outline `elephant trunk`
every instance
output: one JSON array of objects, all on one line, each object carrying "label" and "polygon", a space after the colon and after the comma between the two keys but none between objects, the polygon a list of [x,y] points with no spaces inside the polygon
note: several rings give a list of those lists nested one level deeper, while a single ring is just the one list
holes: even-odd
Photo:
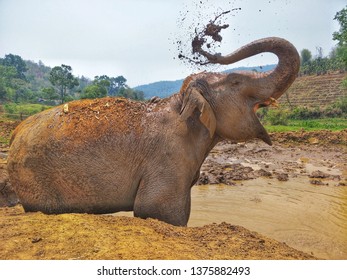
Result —
[{"label": "elephant trunk", "polygon": [[295,47],[289,42],[284,39],[275,37],[270,37],[255,41],[242,47],[234,52],[226,56],[222,56],[218,54],[213,55],[201,49],[200,48],[199,53],[206,57],[210,63],[213,63],[226,65],[234,63],[244,59],[261,53],[268,52],[275,54],[279,59],[277,66],[274,70],[258,74],[254,76],[257,81],[257,92],[254,94],[260,102],[264,102],[270,98],[278,99],[289,87],[293,82],[297,76],[300,65],[300,57]]}]

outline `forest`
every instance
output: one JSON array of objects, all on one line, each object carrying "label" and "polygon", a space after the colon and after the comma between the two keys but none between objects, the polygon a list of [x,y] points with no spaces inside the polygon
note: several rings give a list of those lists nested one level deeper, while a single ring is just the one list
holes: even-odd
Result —
[{"label": "forest", "polygon": [[90,99],[108,96],[131,98],[137,100],[144,100],[143,92],[130,88],[127,84],[127,80],[123,76],[111,77],[105,75],[95,76],[93,80],[83,76],[79,77],[75,77],[72,73],[72,66],[66,65],[56,66],[52,68],[44,65],[42,61],[36,63],[29,60],[24,60],[21,56],[13,54],[8,54],[0,59],[0,102],[6,112],[15,114],[19,112],[25,115],[30,115],[46,108],[77,99],[90,98]]}]

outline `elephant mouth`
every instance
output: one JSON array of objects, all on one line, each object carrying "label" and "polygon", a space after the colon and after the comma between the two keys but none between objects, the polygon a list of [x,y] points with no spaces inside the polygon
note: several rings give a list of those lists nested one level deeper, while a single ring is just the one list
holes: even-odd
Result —
[{"label": "elephant mouth", "polygon": [[260,102],[255,104],[253,108],[254,112],[253,117],[254,128],[255,134],[255,138],[257,138],[263,141],[267,144],[271,146],[272,144],[271,138],[261,122],[260,121],[258,116],[256,112],[258,109],[270,106],[277,106],[277,100],[271,97],[268,100]]},{"label": "elephant mouth", "polygon": [[279,106],[277,101],[278,100],[272,97],[268,98],[267,100],[256,103],[254,107],[254,111],[255,113],[258,109],[271,106],[276,107],[278,107]]}]

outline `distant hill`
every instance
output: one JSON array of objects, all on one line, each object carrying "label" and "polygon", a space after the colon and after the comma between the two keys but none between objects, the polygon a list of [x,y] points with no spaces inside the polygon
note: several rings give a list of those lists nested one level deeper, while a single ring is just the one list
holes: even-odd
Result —
[{"label": "distant hill", "polygon": [[30,88],[33,92],[38,92],[42,90],[42,88],[49,87],[53,86],[50,84],[49,80],[49,76],[50,72],[52,69],[48,66],[46,66],[40,61],[37,63],[33,61],[27,60],[25,62],[28,70],[25,73],[26,78],[29,82]]},{"label": "distant hill", "polygon": [[266,72],[272,70],[276,67],[276,64],[272,64],[270,65],[261,66],[249,67],[240,67],[227,70],[224,71],[224,73],[228,73],[240,71],[251,71],[262,72]]},{"label": "distant hill", "polygon": [[157,97],[163,98],[171,95],[179,91],[183,82],[183,78],[179,80],[171,81],[161,81],[135,87],[134,89],[136,90],[143,91],[145,99],[149,99],[154,96],[159,96]]},{"label": "distant hill", "polygon": [[[47,66],[46,67],[42,61],[40,61],[37,63],[33,61],[28,60],[24,60],[28,69],[25,73],[26,78],[29,83],[30,89],[34,92],[41,92],[43,88],[48,88],[53,86],[49,80],[50,73],[52,69],[51,67]],[[75,92],[80,92],[84,89],[83,88],[92,83],[90,79],[83,76],[81,77],[76,77],[79,83],[79,86],[75,88]]]},{"label": "distant hill", "polygon": [[[157,96],[161,98],[164,98],[178,92],[180,89],[184,79],[179,79],[181,80],[169,81],[161,81],[143,85],[138,86],[133,89],[137,90],[145,92],[144,93],[145,99],[149,99],[154,96]],[[239,71],[250,71],[265,72],[274,69],[276,65],[265,65],[267,66],[247,67],[241,67],[230,69],[222,72],[226,73],[229,73]]]}]

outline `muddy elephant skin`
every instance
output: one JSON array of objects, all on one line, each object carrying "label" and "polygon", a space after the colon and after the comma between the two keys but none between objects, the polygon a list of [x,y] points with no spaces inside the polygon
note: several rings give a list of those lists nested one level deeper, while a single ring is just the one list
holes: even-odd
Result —
[{"label": "muddy elephant skin", "polygon": [[261,74],[248,72],[226,74],[205,72],[189,76],[184,82],[180,92],[166,99],[154,99],[144,102],[137,102],[124,99],[107,98],[92,100],[79,100],[42,112],[27,119],[18,126],[13,134],[8,161],[8,170],[11,183],[26,211],[40,211],[47,213],[81,212],[88,213],[111,213],[119,211],[134,211],[135,216],[144,218],[151,217],[176,225],[184,226],[188,222],[191,202],[190,191],[198,179],[201,165],[212,148],[223,139],[242,141],[258,137],[271,145],[270,138],[255,114],[256,108],[268,105],[280,96],[290,85],[297,75],[299,67],[299,57],[295,48],[286,40],[278,38],[266,38],[251,43],[226,57],[204,54],[215,63],[229,64],[261,52],[273,52],[279,57],[279,63],[275,70]]},{"label": "muddy elephant skin", "polygon": [[0,207],[8,207],[15,206],[18,202],[18,198],[9,181],[9,177],[7,171],[5,167],[5,164],[1,164],[1,161],[0,164]]}]

